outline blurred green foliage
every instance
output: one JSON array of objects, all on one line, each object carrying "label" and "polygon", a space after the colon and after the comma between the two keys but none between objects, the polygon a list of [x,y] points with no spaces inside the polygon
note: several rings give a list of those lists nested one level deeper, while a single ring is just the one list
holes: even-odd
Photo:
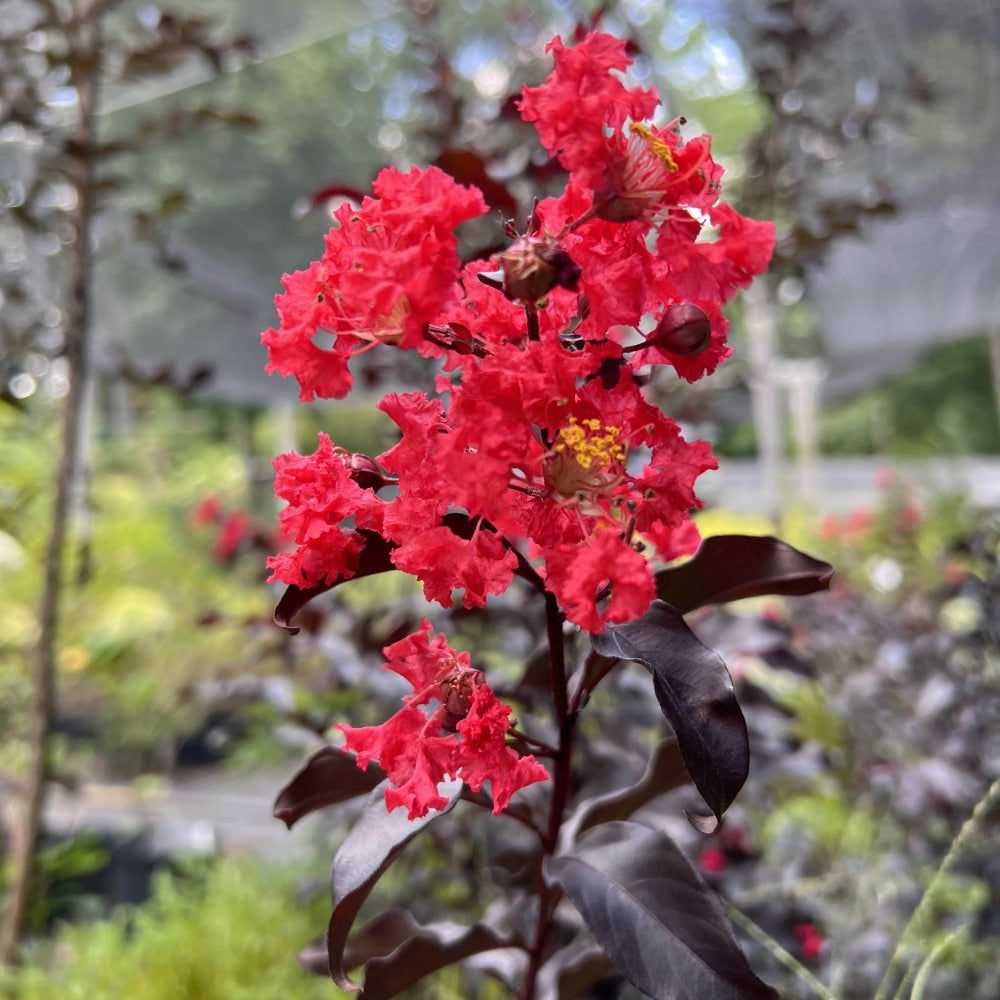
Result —
[{"label": "blurred green foliage", "polygon": [[[233,509],[247,503],[249,461],[234,442],[231,424],[239,418],[180,401],[160,391],[136,399],[138,418],[127,436],[105,435],[93,452],[94,467],[74,522],[59,650],[61,717],[73,720],[117,767],[132,774],[151,766],[164,751],[169,762],[171,742],[196,724],[201,710],[190,696],[194,685],[205,679],[279,670],[282,637],[269,629],[249,630],[247,622],[269,618],[271,597],[264,585],[263,557],[258,553],[239,555],[225,566],[213,556],[214,531],[190,524],[191,508],[208,493],[218,494]],[[45,411],[0,411],[0,483],[0,715],[5,721],[3,743],[5,765],[19,760],[20,719],[27,700],[29,662],[37,630],[36,615],[49,506],[53,430]]]},{"label": "blurred green foliage", "polygon": [[986,336],[977,336],[933,349],[909,370],[847,402],[827,408],[820,420],[821,449],[826,454],[884,452],[899,457],[916,457],[940,454],[959,455],[992,454],[1000,453],[1000,423],[997,419]]},{"label": "blurred green foliage", "polygon": [[306,1000],[329,998],[330,983],[299,968],[293,955],[326,921],[325,893],[296,893],[297,877],[293,869],[264,867],[257,859],[244,858],[219,861],[201,873],[159,877],[152,899],[141,908],[121,908],[107,921],[64,928],[36,957],[37,962],[0,975],[0,997],[11,1000],[143,1000],[268,1000],[285,996]]}]

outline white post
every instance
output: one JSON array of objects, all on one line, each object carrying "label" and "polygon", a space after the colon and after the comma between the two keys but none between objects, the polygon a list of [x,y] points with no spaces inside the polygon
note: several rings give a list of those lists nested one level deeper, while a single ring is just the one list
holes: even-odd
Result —
[{"label": "white post", "polygon": [[775,331],[774,305],[766,285],[759,279],[744,294],[745,321],[749,352],[749,383],[753,416],[756,431],[761,482],[761,494],[765,513],[776,520],[782,512],[780,485],[782,455],[780,405],[776,380],[774,349]]},{"label": "white post", "polygon": [[827,373],[826,365],[818,358],[785,360],[780,364],[780,379],[789,390],[789,411],[796,455],[796,478],[800,502],[815,506],[818,495],[817,471],[818,467],[818,414],[819,388]]}]

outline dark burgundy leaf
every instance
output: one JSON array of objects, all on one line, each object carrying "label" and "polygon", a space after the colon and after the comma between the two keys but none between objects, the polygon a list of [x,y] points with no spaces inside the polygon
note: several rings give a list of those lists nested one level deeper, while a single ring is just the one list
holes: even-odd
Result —
[{"label": "dark burgundy leaf", "polygon": [[386,777],[378,765],[370,764],[365,772],[357,766],[354,755],[329,745],[314,753],[306,763],[280,791],[273,806],[273,815],[285,823],[289,830],[302,817],[321,808],[351,799],[370,791]]},{"label": "dark burgundy leaf", "polygon": [[296,958],[302,968],[309,972],[319,976],[330,977],[329,960],[325,938],[319,938],[303,948],[297,953]]},{"label": "dark burgundy leaf", "polygon": [[583,801],[564,826],[565,836],[569,839],[574,839],[585,830],[605,822],[625,819],[656,796],[681,786],[690,780],[683,763],[678,743],[673,739],[666,739],[657,745],[640,780],[634,785]]},{"label": "dark burgundy leaf", "polygon": [[[463,962],[463,967],[483,976],[489,976],[501,983],[512,997],[518,994],[519,983],[523,982],[528,963],[525,950],[516,948],[492,949],[472,956]],[[538,995],[537,1000],[550,1000]]]},{"label": "dark burgundy leaf", "polygon": [[374,885],[412,838],[431,822],[452,809],[459,798],[463,785],[460,780],[439,785],[441,794],[448,798],[448,805],[440,812],[433,812],[410,822],[403,807],[387,813],[384,795],[386,781],[372,790],[357,821],[335,856],[331,879],[333,909],[327,932],[327,948],[331,976],[340,988],[349,992],[357,992],[362,988],[349,979],[344,968],[343,957],[350,930],[361,907]]},{"label": "dark burgundy leaf", "polygon": [[449,922],[420,925],[407,910],[396,908],[381,914],[352,936],[344,952],[344,966],[348,968],[364,965],[364,982],[362,994],[364,1000],[388,1000],[411,987],[425,976],[446,966],[482,952],[511,946],[514,942],[481,923],[468,928]]},{"label": "dark burgundy leaf", "polygon": [[679,611],[657,599],[643,617],[630,623],[609,626],[603,634],[591,636],[595,650],[605,656],[643,663],[652,670],[654,691],[664,715],[674,730],[685,767],[714,816],[715,822],[706,817],[688,817],[699,830],[710,833],[743,785],[749,770],[749,742],[745,721],[733,690],[732,681],[723,659],[699,641],[685,623]]},{"label": "dark burgundy leaf", "polygon": [[489,175],[485,161],[479,154],[471,150],[447,149],[438,156],[434,164],[463,185],[473,185],[479,188],[491,209],[501,211],[505,217],[514,217],[518,211],[518,203],[506,185]]},{"label": "dark burgundy leaf", "polygon": [[537,1000],[573,1000],[586,996],[593,996],[592,987],[599,981],[615,974],[615,968],[602,949],[591,943],[585,942],[562,947],[542,966],[537,979],[536,992]]},{"label": "dark burgundy leaf", "polygon": [[342,184],[327,185],[311,194],[308,199],[312,207],[320,207],[335,198],[343,198],[348,199],[360,206],[364,200],[365,196],[363,192],[356,188]]},{"label": "dark burgundy leaf", "polygon": [[717,898],[667,835],[632,822],[611,822],[587,832],[570,853],[547,859],[543,871],[549,884],[561,887],[578,909],[595,938],[628,981],[655,1000],[777,1000],[778,994],[754,974],[741,951]]},{"label": "dark burgundy leaf", "polygon": [[[345,578],[339,577],[330,584],[322,584],[309,588],[301,588],[295,585],[288,586],[275,609],[273,617],[275,624],[295,635],[300,630],[290,624],[292,620],[298,612],[317,596],[344,582]],[[395,569],[390,558],[394,546],[380,535],[367,529],[362,529],[357,532],[364,539],[356,572],[348,579],[355,579]]]},{"label": "dark burgundy leaf", "polygon": [[656,574],[657,596],[684,614],[702,606],[762,595],[801,595],[828,589],[833,572],[831,565],[807,555],[778,539],[768,536],[723,535],[706,538],[692,559],[676,567],[662,570]]}]

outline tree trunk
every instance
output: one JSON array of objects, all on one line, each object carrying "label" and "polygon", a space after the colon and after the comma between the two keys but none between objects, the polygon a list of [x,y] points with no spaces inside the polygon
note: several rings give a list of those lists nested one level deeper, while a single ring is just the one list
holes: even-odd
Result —
[{"label": "tree trunk", "polygon": [[30,766],[25,778],[22,809],[12,846],[11,881],[0,928],[0,961],[9,964],[16,960],[31,894],[47,779],[51,773],[51,735],[56,703],[56,652],[61,593],[65,575],[65,550],[80,444],[79,429],[85,402],[89,363],[91,247],[91,224],[94,208],[94,112],[97,95],[97,73],[99,58],[98,15],[95,10],[91,16],[80,15],[67,30],[72,81],[79,99],[73,163],[77,204],[70,217],[75,236],[69,252],[68,300],[65,312],[64,353],[67,364],[68,391],[64,401],[61,457],[55,473],[54,496],[44,562],[39,614],[39,632],[33,666],[33,703],[29,720]]}]

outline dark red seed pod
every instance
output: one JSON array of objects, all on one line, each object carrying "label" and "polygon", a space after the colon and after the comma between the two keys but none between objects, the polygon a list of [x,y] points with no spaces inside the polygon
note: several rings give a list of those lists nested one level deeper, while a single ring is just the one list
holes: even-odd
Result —
[{"label": "dark red seed pod", "polygon": [[522,237],[498,258],[503,276],[502,288],[505,295],[513,301],[532,306],[541,301],[549,291],[556,287],[562,287],[572,291],[576,290],[581,273],[580,269],[562,246],[550,238]]},{"label": "dark red seed pod", "polygon": [[706,313],[700,308],[690,303],[676,303],[668,308],[661,318],[653,335],[649,339],[649,343],[671,353],[683,355],[692,355],[700,353],[709,346],[711,339],[711,323]]},{"label": "dark red seed pod", "polygon": [[363,489],[370,488],[375,491],[386,485],[388,481],[375,461],[367,456],[359,453],[355,453],[350,456],[349,465],[351,479]]}]

